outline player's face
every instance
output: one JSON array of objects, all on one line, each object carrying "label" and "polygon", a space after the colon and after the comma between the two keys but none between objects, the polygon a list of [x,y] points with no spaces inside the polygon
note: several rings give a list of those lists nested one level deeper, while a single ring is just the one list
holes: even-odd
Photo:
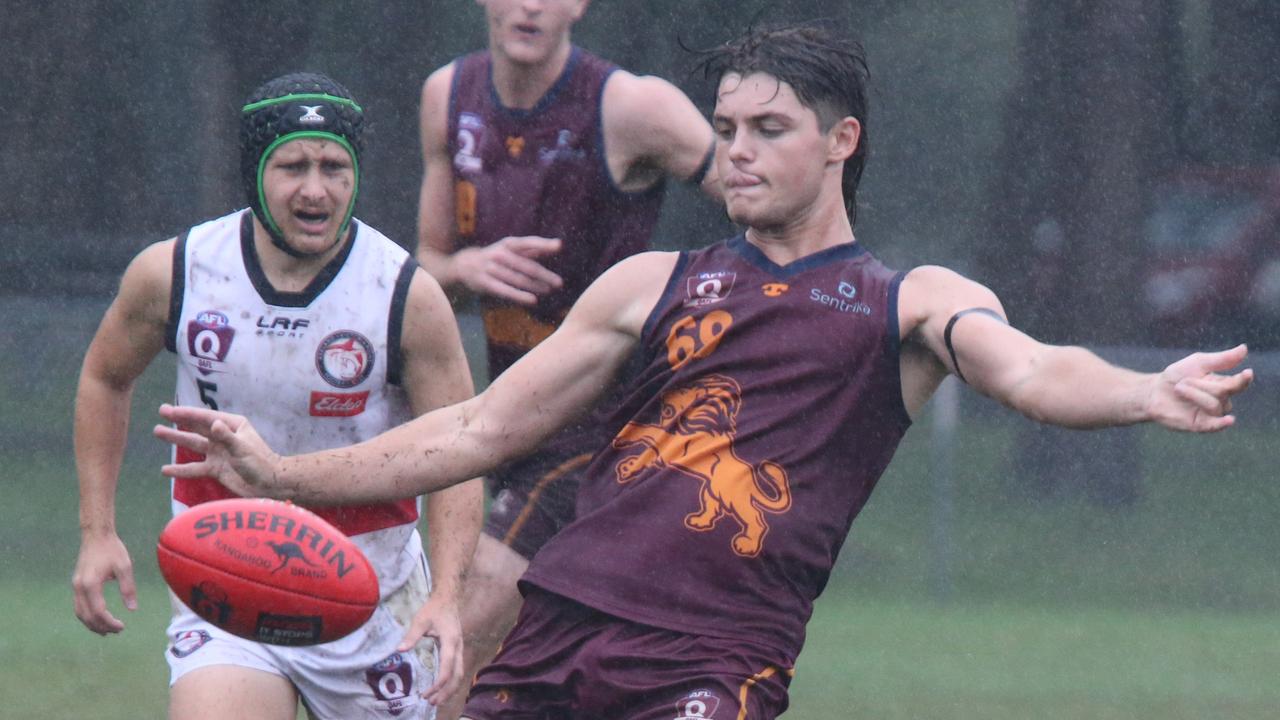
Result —
[{"label": "player's face", "polygon": [[485,8],[489,26],[490,49],[513,62],[524,65],[534,65],[550,62],[569,41],[569,30],[585,11],[589,0],[477,0]]},{"label": "player's face", "polygon": [[308,255],[325,253],[337,244],[339,232],[355,190],[355,171],[351,157],[342,145],[323,139],[303,138],[284,143],[274,151],[268,159],[263,174],[263,188],[266,204],[286,243],[297,252]]},{"label": "player's face", "polygon": [[755,73],[745,77],[735,74],[725,74],[718,88],[713,124],[716,138],[715,161],[722,182],[727,213],[734,222],[762,231],[794,224],[814,207],[829,173],[830,145],[828,134],[820,129],[816,113],[801,103],[791,87],[770,75]]}]

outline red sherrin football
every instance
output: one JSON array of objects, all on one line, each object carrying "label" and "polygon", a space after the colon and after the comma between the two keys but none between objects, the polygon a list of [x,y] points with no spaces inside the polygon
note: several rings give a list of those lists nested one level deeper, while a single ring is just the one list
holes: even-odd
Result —
[{"label": "red sherrin football", "polygon": [[379,601],[378,580],[367,558],[349,538],[314,513],[289,503],[264,499],[237,498],[199,504],[175,516],[162,531],[157,546],[158,563],[164,579],[181,600],[207,621],[236,635],[260,642],[279,645],[310,645],[338,639],[357,629],[371,616]]}]

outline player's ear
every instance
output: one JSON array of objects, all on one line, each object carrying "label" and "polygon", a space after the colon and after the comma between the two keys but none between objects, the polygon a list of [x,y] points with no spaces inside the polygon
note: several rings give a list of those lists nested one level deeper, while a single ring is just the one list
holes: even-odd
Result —
[{"label": "player's ear", "polygon": [[842,162],[852,156],[857,149],[861,134],[861,126],[859,121],[851,116],[847,116],[835,122],[827,133],[828,141],[828,162]]},{"label": "player's ear", "polygon": [[581,19],[587,10],[591,0],[575,0],[575,6],[572,12],[572,17],[575,22]]}]

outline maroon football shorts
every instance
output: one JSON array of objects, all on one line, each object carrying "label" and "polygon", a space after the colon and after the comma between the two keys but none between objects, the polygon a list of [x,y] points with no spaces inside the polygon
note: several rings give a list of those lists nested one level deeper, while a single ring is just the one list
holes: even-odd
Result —
[{"label": "maroon football shorts", "polygon": [[769,720],[784,712],[788,703],[787,689],[793,670],[779,666],[776,651],[740,641],[677,632],[631,622],[586,607],[565,598],[530,587],[517,622],[495,660],[479,672],[462,716],[479,720]]},{"label": "maroon football shorts", "polygon": [[510,547],[526,559],[530,559],[551,537],[574,518],[576,496],[581,477],[592,456],[588,453],[574,455],[541,451],[499,470],[489,479],[489,490],[493,497],[484,526],[484,532]]}]

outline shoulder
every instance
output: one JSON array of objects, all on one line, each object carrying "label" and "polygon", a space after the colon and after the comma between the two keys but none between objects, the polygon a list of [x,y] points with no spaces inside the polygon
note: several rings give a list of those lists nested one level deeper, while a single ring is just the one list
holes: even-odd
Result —
[{"label": "shoulder", "polygon": [[448,100],[455,73],[460,60],[455,60],[437,69],[430,74],[423,83],[421,97],[424,102],[429,101],[436,103]]},{"label": "shoulder", "polygon": [[452,325],[456,323],[451,305],[439,282],[429,273],[414,262],[412,271],[409,277],[405,301],[404,323],[406,328],[405,339],[429,335],[443,324]]},{"label": "shoulder", "polygon": [[712,133],[709,125],[701,113],[681,90],[667,80],[650,76],[638,76],[619,69],[611,75],[605,86],[601,111],[606,145],[612,157],[644,161],[679,178],[689,177],[702,165],[712,141]]},{"label": "shoulder", "polygon": [[948,319],[957,312],[974,307],[987,307],[1003,313],[1003,308],[995,293],[985,286],[951,269],[934,265],[924,265],[910,270],[903,279],[899,292],[899,314],[903,321],[902,334],[908,334],[923,323]]},{"label": "shoulder", "polygon": [[171,291],[174,266],[174,255],[177,244],[176,237],[152,244],[143,250],[131,261],[122,278],[117,299],[127,311],[131,318],[153,324],[163,325],[168,321],[169,297]]},{"label": "shoulder", "polygon": [[451,346],[445,340],[457,333],[456,321],[450,302],[436,279],[414,263],[405,293],[402,320],[401,347],[407,358],[416,361],[427,361],[436,356],[438,349]]},{"label": "shoulder", "polygon": [[608,277],[613,276],[615,280],[626,280],[628,284],[638,283],[647,285],[655,276],[661,276],[664,281],[674,268],[680,257],[680,253],[671,251],[647,251],[632,255],[620,261],[607,270],[601,277]]},{"label": "shoulder", "polygon": [[923,289],[931,288],[937,286],[945,286],[966,281],[965,277],[959,273],[943,266],[933,265],[921,265],[908,270],[903,280],[903,286],[911,285]]},{"label": "shoulder", "polygon": [[936,265],[922,265],[907,271],[902,282],[902,293],[910,293],[913,299],[922,301],[938,295],[945,297],[956,293],[986,295],[994,299],[994,293],[979,283],[951,269]]},{"label": "shoulder", "polygon": [[432,72],[423,83],[420,99],[419,110],[420,128],[424,141],[434,139],[438,142],[443,141],[447,128],[456,60]]},{"label": "shoulder", "polygon": [[623,259],[601,274],[583,294],[575,306],[569,317],[590,318],[602,324],[608,324],[637,336],[646,319],[659,301],[680,258],[680,252],[650,251],[636,254]]},{"label": "shoulder", "polygon": [[636,75],[622,69],[617,69],[610,75],[605,84],[602,103],[605,113],[611,118],[620,121],[631,119],[638,122],[662,125],[662,119],[667,116],[671,103],[689,103],[687,96],[673,84],[659,77]]},{"label": "shoulder", "polygon": [[589,293],[595,295],[597,299],[606,294],[624,300],[627,296],[642,295],[654,289],[661,292],[682,255],[678,252],[664,251],[646,251],[629,256],[616,263],[605,271],[592,283],[584,297]]},{"label": "shoulder", "polygon": [[353,218],[352,226],[355,230],[355,234],[352,240],[356,243],[353,247],[352,256],[362,256],[379,257],[382,261],[398,265],[411,256],[410,251],[373,226],[359,218]]},{"label": "shoulder", "polygon": [[147,281],[151,282],[163,280],[165,285],[170,284],[173,267],[175,249],[177,248],[177,237],[153,243],[138,253],[131,262],[125,274],[125,281]]}]

